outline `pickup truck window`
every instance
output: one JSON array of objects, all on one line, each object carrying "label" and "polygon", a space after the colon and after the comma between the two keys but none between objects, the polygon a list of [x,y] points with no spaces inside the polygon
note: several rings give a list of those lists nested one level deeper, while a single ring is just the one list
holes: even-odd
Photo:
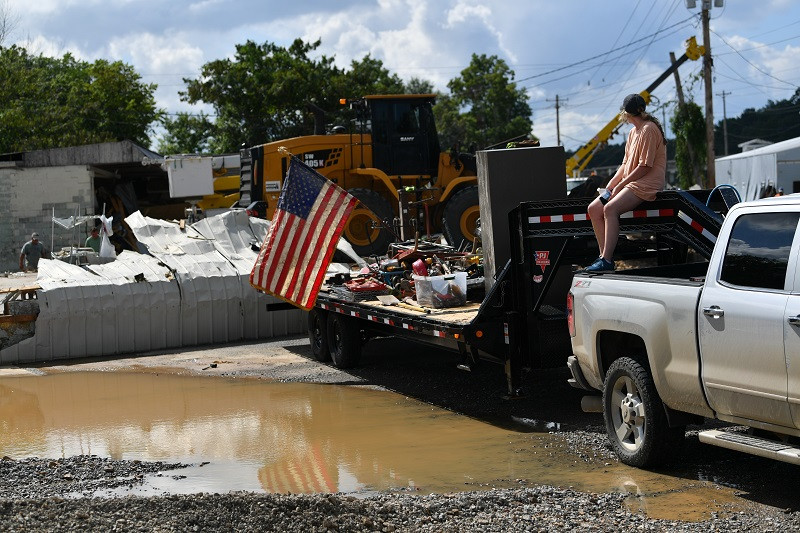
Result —
[{"label": "pickup truck window", "polygon": [[782,290],[785,286],[785,281],[791,247],[797,226],[800,213],[759,213],[739,217],[734,224],[722,266],[721,281],[740,286]]}]

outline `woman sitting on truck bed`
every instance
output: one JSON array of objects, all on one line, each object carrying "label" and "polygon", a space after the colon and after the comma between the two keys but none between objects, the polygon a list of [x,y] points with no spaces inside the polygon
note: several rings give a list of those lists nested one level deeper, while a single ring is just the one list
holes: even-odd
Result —
[{"label": "woman sitting on truck bed", "polygon": [[599,245],[600,257],[591,265],[584,270],[588,272],[610,272],[615,270],[613,255],[619,237],[620,215],[634,209],[643,201],[652,201],[665,184],[666,156],[666,142],[663,128],[656,118],[645,112],[646,103],[643,97],[638,94],[631,94],[625,97],[621,110],[621,120],[629,122],[633,127],[627,139],[623,162],[607,186],[610,197],[597,197],[588,207],[588,213]]}]

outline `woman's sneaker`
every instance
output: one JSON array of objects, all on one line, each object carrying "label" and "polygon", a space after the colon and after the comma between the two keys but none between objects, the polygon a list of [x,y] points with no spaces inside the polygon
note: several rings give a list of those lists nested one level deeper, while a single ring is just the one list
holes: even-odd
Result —
[{"label": "woman's sneaker", "polygon": [[602,257],[599,257],[591,266],[584,268],[585,272],[591,272],[595,273],[602,272],[611,272],[615,271],[615,265],[613,261],[609,261]]}]

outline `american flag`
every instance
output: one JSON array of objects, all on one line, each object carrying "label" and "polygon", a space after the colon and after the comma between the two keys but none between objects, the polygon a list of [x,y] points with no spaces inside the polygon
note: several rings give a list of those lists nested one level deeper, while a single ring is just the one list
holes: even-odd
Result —
[{"label": "american flag", "polygon": [[253,287],[276,296],[306,310],[313,307],[327,268],[349,215],[357,201],[354,197],[298,160],[292,158],[274,216],[269,230],[250,276],[250,283]]}]

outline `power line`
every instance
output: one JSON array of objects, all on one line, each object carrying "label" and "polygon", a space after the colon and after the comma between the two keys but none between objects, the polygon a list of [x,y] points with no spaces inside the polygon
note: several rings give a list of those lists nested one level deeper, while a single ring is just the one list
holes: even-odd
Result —
[{"label": "power line", "polygon": [[752,39],[764,35],[769,34],[794,25],[800,24],[800,20],[798,20],[780,27],[757,34],[750,37],[748,38]]},{"label": "power line", "polygon": [[658,31],[652,34],[631,42],[625,45],[577,62],[542,73],[530,76],[517,80],[518,83],[551,74],[571,68],[588,62],[608,55],[617,51],[622,50],[647,39],[683,24],[693,19],[695,16],[693,16],[676,23],[668,27]]},{"label": "power line", "polygon": [[750,51],[785,42],[794,40],[800,38],[800,35],[797,35],[790,37],[776,41],[755,46],[748,48],[743,49],[739,51],[735,50],[733,52],[729,52],[721,54],[717,54],[717,56],[722,55],[728,55],[735,52],[736,53]]},{"label": "power line", "polygon": [[778,81],[794,87],[798,87],[797,85],[780,79],[765,71],[760,68],[754,64],[746,58],[720,35],[716,31],[711,30],[713,33],[746,62],[761,73]]},{"label": "power line", "polygon": [[[623,28],[627,28],[629,24],[639,7],[641,1],[637,1],[636,5],[623,25]],[[591,80],[605,63],[600,63],[597,67],[594,74],[589,77],[589,83],[591,83]],[[619,40],[622,35],[620,32],[612,45],[612,48],[616,46]],[[612,71],[617,62],[608,70]]]}]

